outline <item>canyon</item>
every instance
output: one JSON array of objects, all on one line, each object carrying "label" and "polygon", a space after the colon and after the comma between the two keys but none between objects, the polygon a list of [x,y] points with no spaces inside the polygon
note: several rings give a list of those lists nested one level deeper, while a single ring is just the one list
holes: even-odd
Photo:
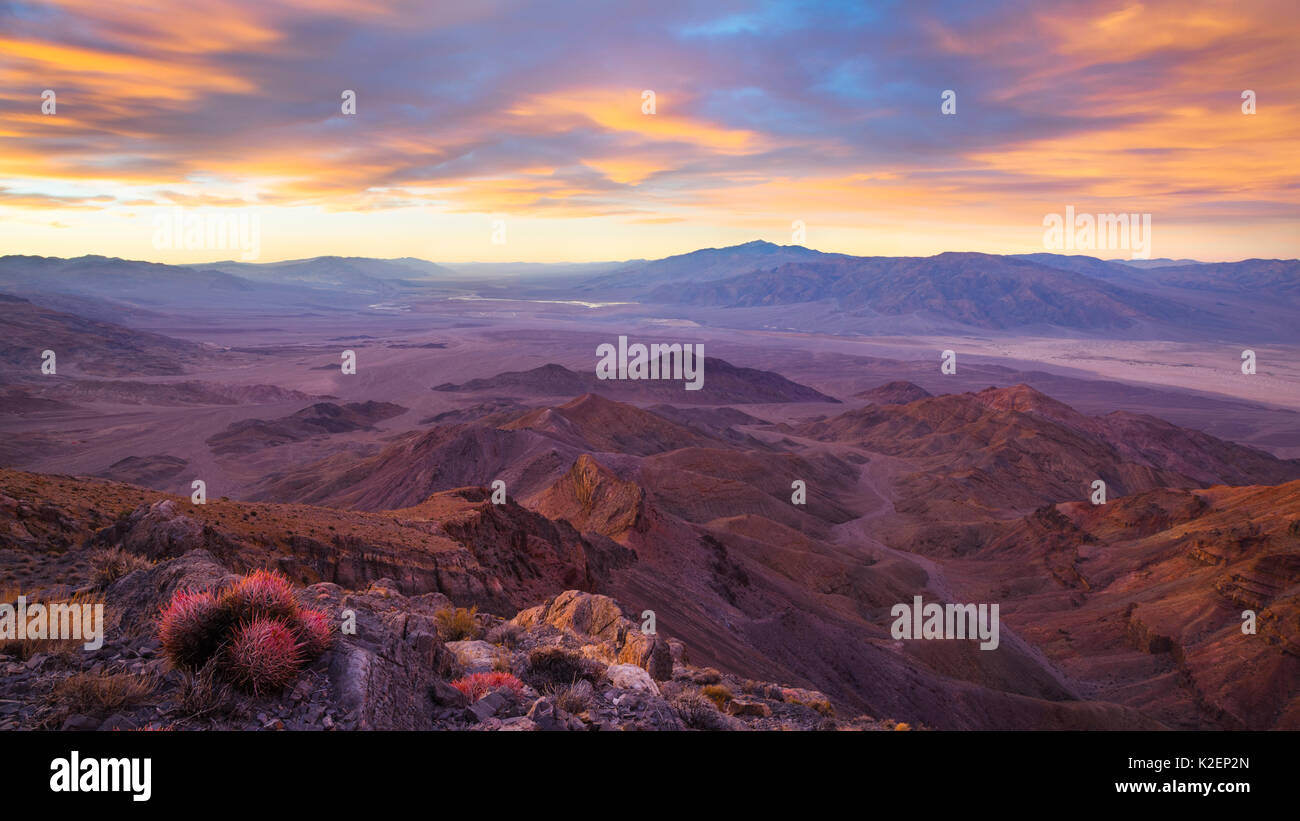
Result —
[{"label": "canyon", "polygon": [[[1297,268],[1291,261],[1139,268],[1082,257],[951,255],[920,259],[856,258],[759,243],[607,268],[579,279],[476,279],[472,285],[453,269],[410,261],[356,260],[195,269],[120,261],[0,258],[0,320],[7,331],[0,353],[0,589],[117,591],[119,630],[143,629],[158,603],[139,592],[140,579],[191,573],[196,581],[268,566],[331,601],[350,596],[417,609],[422,596],[477,610],[491,624],[515,620],[564,594],[605,597],[627,615],[650,611],[675,650],[665,679],[689,688],[701,676],[816,693],[861,729],[891,722],[938,729],[1300,729],[1300,395],[1285,312]],[[665,380],[599,380],[596,348],[621,337],[709,344],[699,391]],[[919,598],[941,604],[987,603],[998,607],[1000,642],[897,640],[890,610]],[[150,564],[137,580],[97,588],[92,566],[105,551],[124,551]],[[375,284],[409,311],[376,311],[349,295]],[[201,311],[181,283],[190,277],[216,294]],[[1242,374],[1239,352],[1260,350],[1259,374]],[[40,351],[58,351],[58,373],[40,373]],[[191,480],[207,482],[208,504],[190,503]],[[958,352],[956,373],[940,372],[940,351]],[[357,351],[356,374],[339,368],[341,350]],[[1106,504],[1089,501],[1095,480],[1107,485]],[[39,700],[36,675],[16,701]],[[1256,633],[1242,632],[1244,610],[1256,614]],[[1249,323],[1224,306],[1254,305]],[[500,481],[507,498],[494,505],[490,488]]]}]

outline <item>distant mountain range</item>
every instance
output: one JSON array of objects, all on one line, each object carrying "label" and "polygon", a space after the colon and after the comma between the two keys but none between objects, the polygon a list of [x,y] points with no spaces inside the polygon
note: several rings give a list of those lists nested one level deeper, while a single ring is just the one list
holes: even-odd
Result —
[{"label": "distant mountain range", "polygon": [[686,318],[722,325],[854,333],[986,331],[1112,335],[1133,338],[1188,338],[1262,342],[1300,340],[1294,317],[1300,306],[1300,261],[1254,259],[1228,263],[1203,263],[1186,260],[1104,260],[1088,256],[1039,253],[1007,256],[950,252],[928,257],[860,257],[757,241],[731,247],[705,249],[657,260],[573,265],[442,265],[411,258],[385,260],[349,257],[328,257],[259,264],[232,262],[177,266],[92,256],[68,259],[21,256],[0,257],[0,292],[26,297],[46,307],[129,323],[145,313],[185,310],[261,312],[269,306],[301,312],[359,311],[393,300],[439,300],[478,288],[498,299],[639,303]]}]

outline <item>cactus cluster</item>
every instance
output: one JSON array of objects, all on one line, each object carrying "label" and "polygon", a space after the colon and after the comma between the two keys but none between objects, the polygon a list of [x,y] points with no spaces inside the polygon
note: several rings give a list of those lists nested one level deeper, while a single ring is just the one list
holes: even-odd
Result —
[{"label": "cactus cluster", "polygon": [[304,665],[326,652],[332,641],[334,631],[326,613],[302,607],[294,596],[292,584],[282,574],[258,569],[217,592],[181,590],[175,593],[158,618],[158,637],[164,654],[177,669],[197,670],[210,663],[230,683],[255,694],[275,692],[295,679]]}]

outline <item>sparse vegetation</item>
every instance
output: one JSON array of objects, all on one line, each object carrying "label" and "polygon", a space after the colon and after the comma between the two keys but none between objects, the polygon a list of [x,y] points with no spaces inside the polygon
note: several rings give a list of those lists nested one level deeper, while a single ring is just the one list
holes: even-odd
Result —
[{"label": "sparse vegetation", "polygon": [[185,673],[179,691],[179,711],[191,719],[201,719],[216,715],[227,715],[237,711],[231,688],[222,678],[216,664],[209,664],[195,673]]},{"label": "sparse vegetation", "polygon": [[510,621],[505,621],[489,630],[485,639],[490,643],[507,648],[514,648],[517,644],[524,631],[521,627]]},{"label": "sparse vegetation", "polygon": [[48,696],[48,702],[53,711],[45,720],[47,725],[53,726],[68,716],[78,714],[101,716],[122,708],[135,706],[147,700],[156,689],[157,683],[152,677],[123,672],[102,674],[78,672],[55,683]]},{"label": "sparse vegetation", "polygon": [[799,704],[810,708],[824,716],[830,717],[834,716],[834,708],[824,696],[815,692],[785,687],[782,691],[782,698],[786,703]]},{"label": "sparse vegetation", "polygon": [[700,692],[705,697],[712,701],[719,710],[724,710],[733,697],[733,695],[728,687],[718,684],[711,684],[703,687]]},{"label": "sparse vegetation", "polygon": [[118,547],[97,551],[91,555],[90,562],[95,586],[104,587],[136,570],[152,567],[154,562]]},{"label": "sparse vegetation", "polygon": [[535,649],[529,653],[527,670],[525,678],[533,687],[541,691],[574,684],[582,679],[594,685],[604,676],[604,668],[597,662],[560,647],[545,647]]},{"label": "sparse vegetation", "polygon": [[477,619],[477,606],[468,609],[462,608],[443,608],[435,612],[434,619],[440,637],[445,641],[456,641],[477,639],[480,633],[480,629]]},{"label": "sparse vegetation", "polygon": [[594,690],[590,682],[581,679],[571,685],[553,687],[548,693],[554,698],[557,705],[563,710],[574,715],[581,714],[589,708],[594,694]]},{"label": "sparse vegetation", "polygon": [[494,658],[492,667],[493,671],[498,672],[513,673],[513,665],[510,655],[504,651],[499,651]]},{"label": "sparse vegetation", "polygon": [[507,688],[517,695],[523,692],[524,683],[518,678],[508,673],[498,672],[475,673],[451,682],[452,686],[466,695],[472,702],[477,701],[489,693],[503,687]]},{"label": "sparse vegetation", "polygon": [[672,699],[670,705],[677,716],[687,728],[701,730],[711,730],[724,729],[728,723],[713,701],[696,690],[686,690]]},{"label": "sparse vegetation", "polygon": [[118,673],[98,675],[90,673],[76,673],[55,685],[53,696],[74,712],[103,712],[140,703],[153,693],[157,682],[151,677],[127,673]]}]

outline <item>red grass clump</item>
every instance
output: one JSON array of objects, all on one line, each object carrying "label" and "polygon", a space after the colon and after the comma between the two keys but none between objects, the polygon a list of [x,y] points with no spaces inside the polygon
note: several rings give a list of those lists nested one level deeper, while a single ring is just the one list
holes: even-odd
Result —
[{"label": "red grass clump", "polygon": [[160,614],[158,636],[163,651],[176,667],[183,669],[196,669],[203,666],[221,645],[222,635],[229,624],[226,612],[211,593],[185,590],[177,592]]},{"label": "red grass clump", "polygon": [[278,619],[260,618],[237,626],[222,655],[222,669],[233,683],[256,694],[278,691],[298,676],[303,661],[302,648],[288,625]]},{"label": "red grass clump", "polygon": [[196,670],[211,662],[216,672],[235,685],[258,694],[276,691],[297,677],[303,665],[328,651],[333,639],[333,627],[326,612],[300,607],[288,578],[269,570],[256,570],[217,593],[186,591],[177,592],[159,617],[158,634],[164,655],[179,669]]},{"label": "red grass clump", "polygon": [[510,689],[516,696],[522,692],[524,684],[520,679],[511,674],[503,672],[487,672],[485,673],[474,673],[452,682],[452,686],[462,692],[473,702],[479,700],[489,693],[499,688],[504,687]]}]

